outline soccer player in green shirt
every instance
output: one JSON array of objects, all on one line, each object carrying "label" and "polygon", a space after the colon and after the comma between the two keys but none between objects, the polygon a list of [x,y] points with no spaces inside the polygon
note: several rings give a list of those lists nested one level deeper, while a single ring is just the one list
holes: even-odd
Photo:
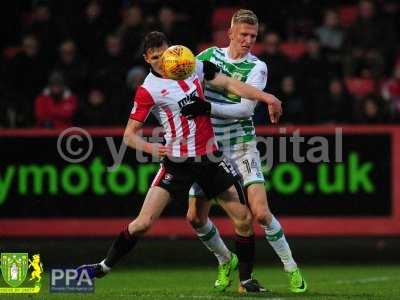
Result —
[{"label": "soccer player in green shirt", "polygon": [[[210,113],[215,135],[220,148],[242,176],[247,195],[249,207],[253,217],[263,228],[267,240],[281,260],[285,271],[289,277],[289,287],[292,292],[299,293],[307,291],[307,285],[293,257],[281,226],[269,209],[264,183],[259,153],[256,147],[255,127],[251,119],[256,103],[225,91],[206,84],[205,93],[208,107],[204,108],[204,101],[192,104],[186,107],[187,112],[192,118],[197,114],[205,114]],[[229,32],[230,43],[227,48],[212,47],[205,50],[198,55],[198,59],[211,62],[218,66],[221,72],[229,76],[247,83],[261,90],[265,88],[267,80],[267,68],[266,64],[250,53],[256,40],[258,29],[258,18],[252,11],[241,9],[233,15]],[[214,253],[219,262],[218,278],[215,283],[215,288],[224,291],[230,284],[232,280],[232,271],[238,267],[238,260],[235,254],[229,251],[222,240],[215,226],[208,217],[209,211],[212,203],[206,199],[204,194],[199,186],[194,184],[191,189],[187,218],[206,247]],[[236,250],[239,260],[240,292],[258,292],[266,290],[252,277],[252,272],[255,248],[254,235],[247,237],[236,235]],[[242,225],[232,219],[236,227]],[[230,106],[241,102],[242,106]],[[271,118],[273,108],[269,107]],[[240,110],[235,107],[246,107]]]}]

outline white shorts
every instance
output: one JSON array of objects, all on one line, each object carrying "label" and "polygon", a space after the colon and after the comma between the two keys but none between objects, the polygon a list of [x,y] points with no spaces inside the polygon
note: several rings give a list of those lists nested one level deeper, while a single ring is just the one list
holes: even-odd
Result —
[{"label": "white shorts", "polygon": [[[220,148],[223,152],[226,158],[228,158],[233,167],[235,168],[241,177],[244,188],[254,183],[264,183],[265,181],[262,170],[259,151],[257,150],[255,140],[247,143],[241,143],[233,145],[228,148]],[[202,190],[198,184],[194,183],[190,189],[189,194],[191,197],[200,196],[205,196]]]}]

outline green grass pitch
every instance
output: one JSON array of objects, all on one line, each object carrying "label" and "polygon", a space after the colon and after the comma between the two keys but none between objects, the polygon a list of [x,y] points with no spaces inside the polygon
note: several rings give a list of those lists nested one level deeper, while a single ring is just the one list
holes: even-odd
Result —
[{"label": "green grass pitch", "polygon": [[139,299],[150,300],[155,299],[170,300],[183,299],[205,300],[209,299],[224,300],[237,299],[304,300],[329,299],[333,300],[354,299],[363,300],[400,299],[400,265],[370,266],[303,266],[303,272],[308,282],[309,290],[306,294],[293,295],[287,290],[287,279],[282,270],[276,267],[265,267],[257,266],[255,276],[262,284],[271,289],[271,293],[241,295],[237,293],[237,279],[225,293],[213,292],[212,287],[216,274],[216,270],[212,268],[187,267],[135,269],[133,265],[131,270],[116,270],[111,274],[97,281],[95,293],[89,294],[53,294],[48,291],[49,284],[47,275],[43,281],[43,289],[39,295],[18,295],[10,296],[0,295],[0,299],[28,299],[32,300],[53,299],[125,299],[134,300]]}]

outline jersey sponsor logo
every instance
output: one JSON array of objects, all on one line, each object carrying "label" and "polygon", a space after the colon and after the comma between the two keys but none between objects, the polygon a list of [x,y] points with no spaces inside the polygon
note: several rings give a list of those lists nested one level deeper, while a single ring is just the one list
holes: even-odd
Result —
[{"label": "jersey sponsor logo", "polygon": [[242,74],[237,72],[233,72],[231,76],[232,78],[240,81],[242,80],[243,76]]},{"label": "jersey sponsor logo", "polygon": [[219,166],[223,168],[226,172],[226,173],[230,174],[234,176],[236,176],[238,175],[236,171],[230,163],[229,161],[224,158],[219,164]]},{"label": "jersey sponsor logo", "polygon": [[164,97],[168,95],[169,94],[168,90],[164,89],[162,90],[161,91],[161,95]]},{"label": "jersey sponsor logo", "polygon": [[194,98],[196,95],[197,91],[195,90],[192,92],[184,98],[178,101],[178,104],[180,109],[186,105],[194,102],[195,101]]}]

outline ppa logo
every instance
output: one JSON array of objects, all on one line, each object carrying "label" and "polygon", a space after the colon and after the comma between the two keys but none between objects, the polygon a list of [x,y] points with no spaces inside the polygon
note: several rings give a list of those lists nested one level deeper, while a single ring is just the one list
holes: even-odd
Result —
[{"label": "ppa logo", "polygon": [[78,273],[76,269],[51,269],[50,278],[50,292],[61,293],[87,293],[94,292],[94,281],[90,277],[86,269]]}]

